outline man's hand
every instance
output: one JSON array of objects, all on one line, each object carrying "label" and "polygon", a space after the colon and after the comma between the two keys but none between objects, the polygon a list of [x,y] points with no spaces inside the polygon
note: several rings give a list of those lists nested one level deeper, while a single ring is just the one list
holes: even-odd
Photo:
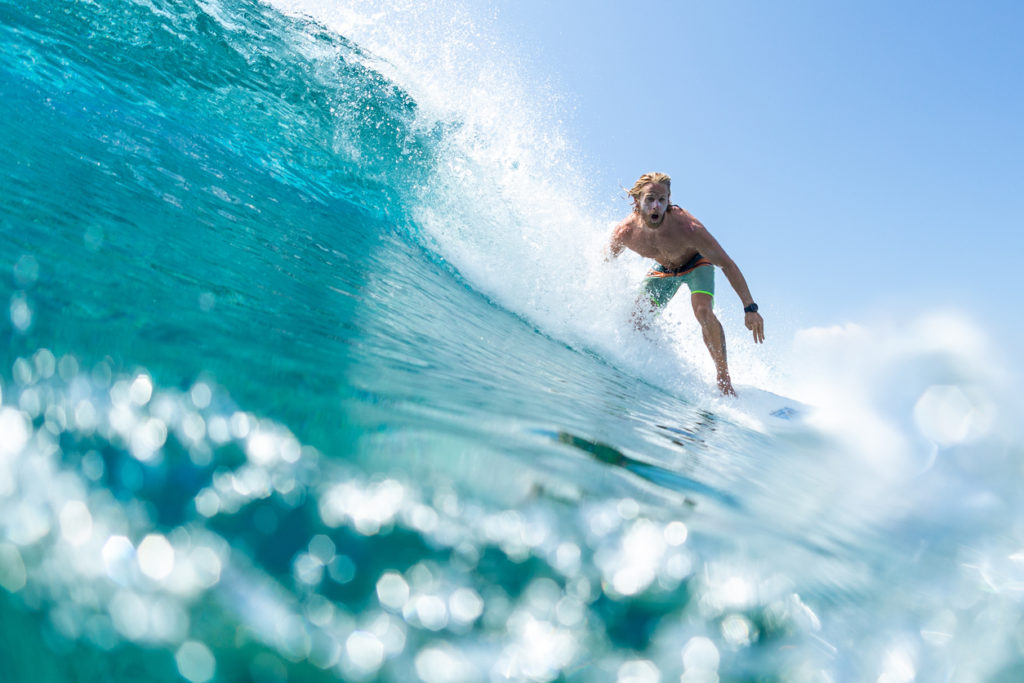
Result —
[{"label": "man's hand", "polygon": [[745,325],[747,329],[752,331],[755,343],[763,343],[764,339],[764,322],[762,316],[757,312],[749,312],[745,314]]}]

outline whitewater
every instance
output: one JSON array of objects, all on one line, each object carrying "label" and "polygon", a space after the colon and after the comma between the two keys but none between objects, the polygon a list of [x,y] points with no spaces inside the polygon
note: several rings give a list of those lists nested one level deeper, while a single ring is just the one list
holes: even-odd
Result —
[{"label": "whitewater", "polygon": [[[718,397],[707,352],[686,305],[674,303],[649,336],[628,321],[643,261],[603,259],[609,229],[628,204],[591,185],[588,160],[574,148],[556,89],[536,81],[473,5],[282,0],[134,0],[0,2],[0,277],[5,345],[0,372],[0,680],[5,681],[610,681],[1015,681],[1024,676],[1024,522],[1020,404],[1002,352],[969,317],[950,309],[781,333],[755,349],[736,306],[719,304],[740,399]],[[797,420],[772,419],[743,396],[789,395],[803,407]]]}]

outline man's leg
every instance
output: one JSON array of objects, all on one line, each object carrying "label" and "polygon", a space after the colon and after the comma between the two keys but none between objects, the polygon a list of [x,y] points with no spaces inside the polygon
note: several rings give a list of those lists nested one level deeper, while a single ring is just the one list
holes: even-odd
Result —
[{"label": "man's leg", "polygon": [[728,372],[724,331],[720,322],[714,314],[712,305],[713,297],[705,292],[699,292],[691,294],[691,302],[694,314],[701,327],[704,341],[710,353],[716,368],[717,378],[717,383],[723,394],[735,395]]},{"label": "man's leg", "polygon": [[631,315],[631,320],[635,329],[642,332],[646,332],[650,330],[650,323],[658,309],[649,296],[642,293],[636,298],[633,311]]},{"label": "man's leg", "polygon": [[631,318],[635,329],[642,332],[646,332],[650,329],[652,320],[659,311],[676,294],[683,281],[672,278],[653,278],[647,277],[644,281],[643,287],[636,300]]}]

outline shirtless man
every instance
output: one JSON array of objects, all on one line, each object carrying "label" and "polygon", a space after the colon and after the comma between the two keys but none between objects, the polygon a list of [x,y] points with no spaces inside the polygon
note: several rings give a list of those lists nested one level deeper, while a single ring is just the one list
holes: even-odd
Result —
[{"label": "shirtless man", "polygon": [[628,192],[634,203],[633,212],[614,228],[609,248],[610,255],[616,257],[627,248],[656,262],[646,276],[635,319],[639,328],[646,328],[646,321],[651,314],[668,303],[684,282],[689,288],[694,315],[701,326],[703,336],[716,368],[718,385],[723,394],[735,395],[728,370],[724,331],[712,308],[714,289],[714,266],[719,266],[738,295],[744,307],[746,328],[752,331],[755,343],[762,343],[764,339],[764,323],[741,272],[715,239],[695,217],[681,207],[670,204],[670,177],[663,173],[649,173],[640,177]]}]

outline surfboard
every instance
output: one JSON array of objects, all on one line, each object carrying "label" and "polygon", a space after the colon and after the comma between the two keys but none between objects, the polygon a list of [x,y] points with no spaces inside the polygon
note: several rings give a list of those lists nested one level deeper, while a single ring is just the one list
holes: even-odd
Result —
[{"label": "surfboard", "polygon": [[724,399],[722,404],[739,414],[751,418],[769,431],[788,430],[802,428],[812,411],[811,407],[794,399],[752,386],[736,385],[737,397],[732,400]]}]

